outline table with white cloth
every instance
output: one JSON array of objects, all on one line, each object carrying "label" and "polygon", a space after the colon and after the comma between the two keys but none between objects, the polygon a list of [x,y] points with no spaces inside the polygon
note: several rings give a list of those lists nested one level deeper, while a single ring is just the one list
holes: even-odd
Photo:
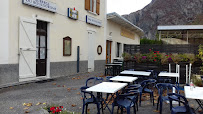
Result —
[{"label": "table with white cloth", "polygon": [[177,85],[179,88],[180,77],[179,73],[173,73],[165,72],[161,72],[157,75],[160,77],[167,77],[176,78],[176,84],[179,84]]},{"label": "table with white cloth", "polygon": [[[100,83],[91,87],[90,87],[87,89],[85,90],[91,92],[96,92],[98,96],[102,98],[102,93],[115,94],[120,90],[127,86],[129,84],[125,83],[111,82],[104,82]],[[106,106],[109,110],[111,113],[111,111],[108,106],[109,101],[108,103],[104,102],[106,104],[105,108]],[[114,96],[113,94],[112,97]]]},{"label": "table with white cloth", "polygon": [[151,72],[141,71],[129,71],[125,70],[120,73],[121,74],[128,74],[133,75],[146,76],[150,76],[151,74]]},{"label": "table with white cloth", "polygon": [[129,83],[133,82],[138,79],[137,77],[123,76],[116,76],[112,78],[109,79],[112,81],[125,82]]},{"label": "table with white cloth", "polygon": [[189,99],[195,99],[199,106],[199,108],[200,106],[203,111],[203,102],[200,100],[203,100],[203,87],[196,87],[192,88],[189,86],[184,86],[185,97]]}]

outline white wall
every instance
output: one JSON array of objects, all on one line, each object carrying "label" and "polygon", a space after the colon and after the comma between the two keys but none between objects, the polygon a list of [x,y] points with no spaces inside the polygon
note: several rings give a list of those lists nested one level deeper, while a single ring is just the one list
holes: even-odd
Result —
[{"label": "white wall", "polygon": [[9,31],[8,33],[9,29],[9,0],[3,0],[2,2],[1,0],[0,9],[1,7],[0,14],[1,14],[0,19],[0,36],[1,34],[0,39],[0,64],[8,64],[9,52]]},{"label": "white wall", "polygon": [[[122,47],[121,49],[122,51],[121,56],[122,55],[124,48],[124,44],[140,44],[140,37],[136,32],[135,34],[135,38],[134,40],[123,36],[121,36],[121,28],[123,27],[118,24],[111,21],[108,21],[107,19],[107,35],[106,39],[109,40],[109,39],[112,40],[112,47],[111,58],[113,62],[113,59],[122,59],[122,57],[120,56],[121,57],[116,57],[116,50],[117,50],[116,46],[117,42],[121,43]],[[109,36],[109,34],[111,31],[111,36]]]},{"label": "white wall", "polygon": [[[95,37],[96,41],[95,50],[95,60],[105,60],[105,56],[103,52],[101,55],[97,55],[96,49],[98,45],[100,45],[104,48],[105,47],[104,28],[105,17],[106,15],[104,8],[105,9],[106,0],[101,0],[100,7],[100,15],[97,16],[85,10],[85,0],[47,0],[57,4],[57,13],[52,13],[41,9],[26,5],[22,4],[22,0],[9,0],[10,2],[10,16],[13,16],[10,19],[10,40],[9,44],[12,45],[8,48],[10,48],[9,53],[9,63],[18,63],[18,36],[19,16],[32,18],[33,15],[36,15],[53,20],[53,23],[50,24],[50,36],[49,34],[50,42],[50,61],[52,62],[75,61],[77,60],[77,46],[80,46],[80,60],[87,60],[88,58],[88,51],[87,53],[88,47],[88,34],[87,28],[91,28],[96,30]],[[67,36],[70,36],[72,39],[72,55],[70,56],[63,56],[63,38]],[[102,27],[99,27],[92,25],[86,23],[86,15],[92,16],[93,17],[102,21]],[[67,15],[67,8],[75,8],[79,13],[79,19],[77,20],[73,20],[68,18]]]}]

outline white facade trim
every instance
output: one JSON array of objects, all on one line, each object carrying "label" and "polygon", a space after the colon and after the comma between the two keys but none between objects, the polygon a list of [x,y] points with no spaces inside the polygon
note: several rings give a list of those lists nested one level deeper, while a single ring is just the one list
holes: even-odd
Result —
[{"label": "white facade trim", "polygon": [[53,19],[46,17],[41,16],[36,14],[34,14],[31,16],[37,20],[45,21],[51,23],[53,23]]},{"label": "white facade trim", "polygon": [[0,64],[8,64],[9,62],[9,0],[3,0],[2,2],[1,0],[0,8],[1,6],[0,15],[1,13],[0,24],[1,25],[0,28],[1,33],[0,50]]}]

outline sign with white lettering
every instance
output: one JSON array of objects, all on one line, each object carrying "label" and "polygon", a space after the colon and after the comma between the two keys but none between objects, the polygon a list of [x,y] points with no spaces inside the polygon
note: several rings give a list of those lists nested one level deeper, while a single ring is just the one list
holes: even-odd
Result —
[{"label": "sign with white lettering", "polygon": [[35,7],[40,8],[45,10],[50,11],[55,13],[57,11],[57,7],[56,4],[45,0],[23,0],[23,4],[29,5]]},{"label": "sign with white lettering", "polygon": [[76,11],[74,7],[74,9],[72,8],[68,8],[68,16],[69,18],[77,20],[78,18],[78,12],[77,9]]},{"label": "sign with white lettering", "polygon": [[87,23],[101,27],[102,25],[102,21],[94,18],[87,15],[86,16],[86,23]]}]

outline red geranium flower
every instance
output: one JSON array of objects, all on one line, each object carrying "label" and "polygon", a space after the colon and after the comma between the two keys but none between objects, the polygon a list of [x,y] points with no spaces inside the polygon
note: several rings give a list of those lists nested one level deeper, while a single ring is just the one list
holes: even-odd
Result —
[{"label": "red geranium flower", "polygon": [[51,111],[56,109],[54,108],[56,107],[51,107],[50,109]]},{"label": "red geranium flower", "polygon": [[156,61],[156,59],[153,60]]},{"label": "red geranium flower", "polygon": [[168,56],[167,54],[166,56]]},{"label": "red geranium flower", "polygon": [[151,51],[151,49],[148,50]]},{"label": "red geranium flower", "polygon": [[156,55],[155,57],[157,57]]}]

